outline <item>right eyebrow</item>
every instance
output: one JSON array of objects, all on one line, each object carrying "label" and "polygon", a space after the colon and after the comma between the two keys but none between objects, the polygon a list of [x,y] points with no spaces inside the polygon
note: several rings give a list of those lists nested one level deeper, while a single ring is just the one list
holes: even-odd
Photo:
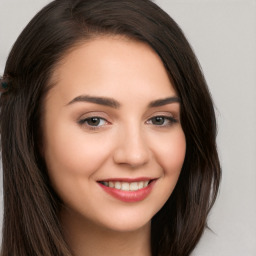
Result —
[{"label": "right eyebrow", "polygon": [[165,98],[163,99],[159,99],[154,101],[149,104],[149,107],[158,107],[173,103],[179,103],[181,102],[180,98],[176,96],[172,96],[172,97]]},{"label": "right eyebrow", "polygon": [[115,109],[120,108],[121,104],[115,100],[111,98],[103,97],[98,97],[86,95],[80,95],[71,100],[67,105],[69,105],[73,104],[77,102],[88,102],[97,104],[110,107],[115,108]]}]

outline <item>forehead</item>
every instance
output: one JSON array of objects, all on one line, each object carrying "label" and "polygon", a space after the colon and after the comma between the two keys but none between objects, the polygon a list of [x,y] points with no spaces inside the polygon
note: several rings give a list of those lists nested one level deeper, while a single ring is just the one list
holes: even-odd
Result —
[{"label": "forehead", "polygon": [[54,78],[56,86],[53,88],[61,93],[74,97],[81,93],[94,94],[112,97],[117,93],[124,91],[131,94],[133,92],[137,95],[145,95],[149,90],[151,94],[158,95],[161,99],[169,95],[175,95],[175,91],[171,83],[167,72],[160,58],[154,50],[145,43],[136,41],[126,38],[114,36],[110,37],[104,36],[81,44],[74,48],[66,54],[54,71]]}]

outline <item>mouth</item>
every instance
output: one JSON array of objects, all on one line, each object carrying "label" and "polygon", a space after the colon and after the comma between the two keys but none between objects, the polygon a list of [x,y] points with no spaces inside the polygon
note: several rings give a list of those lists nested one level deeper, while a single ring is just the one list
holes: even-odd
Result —
[{"label": "mouth", "polygon": [[111,188],[112,188],[124,191],[137,191],[141,189],[146,188],[150,183],[154,181],[154,179],[150,179],[152,180],[145,180],[129,182],[125,181],[113,181],[115,180],[109,181],[97,181],[104,186]]},{"label": "mouth", "polygon": [[117,179],[104,180],[98,181],[98,183],[103,190],[104,191],[108,194],[115,198],[124,202],[138,202],[143,200],[147,197],[148,197],[152,190],[157,180],[157,179],[144,178],[130,179],[121,179],[115,178]]}]

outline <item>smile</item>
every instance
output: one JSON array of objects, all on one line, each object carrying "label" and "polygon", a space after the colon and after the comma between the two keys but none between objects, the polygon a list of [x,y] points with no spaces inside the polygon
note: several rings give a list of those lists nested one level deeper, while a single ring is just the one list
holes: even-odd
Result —
[{"label": "smile", "polygon": [[104,191],[108,194],[115,198],[124,202],[138,202],[144,200],[149,195],[153,188],[155,183],[156,183],[157,179],[152,179],[146,178],[148,179],[142,178],[144,179],[130,180],[110,180],[98,181],[98,183],[103,190]]},{"label": "smile", "polygon": [[150,180],[146,180],[148,181],[131,182],[113,181],[105,181],[99,182],[103,185],[107,187],[113,188],[124,191],[137,191],[144,188],[148,186],[150,182]]}]

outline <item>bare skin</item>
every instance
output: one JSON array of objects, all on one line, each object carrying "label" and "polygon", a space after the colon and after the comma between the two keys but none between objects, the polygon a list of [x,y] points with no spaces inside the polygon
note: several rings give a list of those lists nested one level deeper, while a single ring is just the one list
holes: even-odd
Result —
[{"label": "bare skin", "polygon": [[[117,232],[100,227],[95,226],[89,222],[85,224],[83,220],[79,221],[79,217],[75,216],[71,213],[69,213],[73,216],[62,216],[62,220],[66,231],[65,234],[71,248],[73,249],[74,255],[80,256],[87,255],[105,255],[120,256],[118,255],[127,256],[151,256],[150,239],[150,227],[149,223],[146,225],[136,230],[128,232]],[[71,226],[70,224],[70,218],[74,219]],[[80,225],[84,224],[84,228]]]},{"label": "bare skin", "polygon": [[54,72],[53,78],[55,85],[48,93],[45,104],[45,113],[43,125],[44,137],[43,153],[47,166],[50,179],[55,190],[63,202],[61,217],[66,239],[76,256],[126,256],[150,256],[150,230],[152,217],[159,211],[170,196],[178,180],[185,156],[186,146],[185,136],[180,123],[180,105],[178,96],[158,55],[146,44],[119,37],[101,37],[77,46],[65,56]]}]

